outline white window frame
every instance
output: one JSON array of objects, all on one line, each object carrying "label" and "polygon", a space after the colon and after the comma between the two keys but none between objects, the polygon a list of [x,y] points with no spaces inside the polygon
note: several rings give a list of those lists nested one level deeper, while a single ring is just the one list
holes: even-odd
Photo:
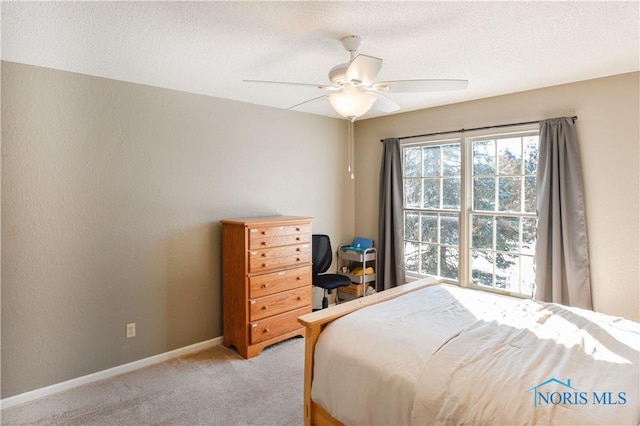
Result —
[{"label": "white window frame", "polygon": [[[472,180],[473,156],[473,141],[479,139],[502,138],[510,136],[520,137],[539,133],[539,124],[531,124],[497,129],[489,129],[453,134],[446,137],[438,135],[417,140],[411,140],[401,141],[400,145],[402,162],[403,189],[405,175],[404,148],[433,145],[442,145],[454,143],[460,143],[461,150],[461,190],[459,232],[459,280],[444,278],[445,282],[471,288],[524,298],[529,298],[533,296],[501,289],[472,283],[470,254],[472,236],[471,227],[471,215],[476,214],[483,215],[482,211],[476,212],[472,211],[473,201],[473,184]],[[425,277],[406,270],[407,280],[414,280]],[[432,209],[433,213],[447,213],[456,212],[441,209]],[[403,197],[403,222],[405,217],[404,196]],[[536,215],[522,214],[527,217],[536,217]],[[485,215],[495,215],[497,212],[490,212]],[[403,242],[404,238],[404,225],[403,227]],[[506,211],[504,215],[510,215]],[[413,210],[411,207],[406,210]]]}]

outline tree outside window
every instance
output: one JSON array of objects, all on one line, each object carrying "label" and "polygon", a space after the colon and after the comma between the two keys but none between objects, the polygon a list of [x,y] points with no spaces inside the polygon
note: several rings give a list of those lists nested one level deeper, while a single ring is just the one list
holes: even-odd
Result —
[{"label": "tree outside window", "polygon": [[[533,264],[536,219],[535,208],[538,138],[537,131],[487,137],[428,142],[403,146],[405,261],[408,275],[436,275],[461,284],[501,290],[531,296],[535,278]],[[467,277],[460,277],[462,271],[468,271]],[[468,250],[463,252],[463,240]],[[468,177],[465,183],[463,175]]]}]

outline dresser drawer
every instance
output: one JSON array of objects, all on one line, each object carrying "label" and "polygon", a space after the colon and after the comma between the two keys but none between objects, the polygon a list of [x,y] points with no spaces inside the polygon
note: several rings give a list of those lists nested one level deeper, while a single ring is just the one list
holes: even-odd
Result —
[{"label": "dresser drawer", "polygon": [[307,313],[311,312],[311,306],[308,307],[288,312],[250,323],[250,336],[251,344],[255,344],[301,328],[301,324],[297,321],[298,317]]},{"label": "dresser drawer", "polygon": [[255,276],[249,277],[249,298],[253,299],[296,288],[302,287],[311,286],[312,266],[306,266],[301,268],[291,269]]},{"label": "dresser drawer", "polygon": [[256,250],[249,250],[249,272],[254,273],[264,271],[268,269],[279,268],[290,266],[303,263],[311,262],[311,244],[301,244]]},{"label": "dresser drawer", "polygon": [[273,226],[257,227],[249,229],[250,237],[252,239],[260,237],[267,237],[287,235],[307,234],[311,233],[311,224],[299,224],[297,225]]},{"label": "dresser drawer", "polygon": [[295,267],[297,265],[302,265],[311,263],[311,253],[303,254],[298,256],[273,258],[272,259],[264,260],[254,267],[250,266],[250,273],[254,274],[266,271],[291,267]]},{"label": "dresser drawer", "polygon": [[311,287],[304,287],[279,293],[268,296],[250,300],[250,321],[255,321],[296,309],[307,307],[311,305]]},{"label": "dresser drawer", "polygon": [[249,249],[256,249],[303,243],[310,243],[311,239],[311,224],[297,225],[275,227],[253,228],[249,229]]}]

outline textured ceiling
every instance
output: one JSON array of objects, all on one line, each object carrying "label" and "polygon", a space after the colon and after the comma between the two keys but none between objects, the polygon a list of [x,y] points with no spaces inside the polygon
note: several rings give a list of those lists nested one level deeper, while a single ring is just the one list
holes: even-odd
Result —
[{"label": "textured ceiling", "polygon": [[[286,108],[323,94],[315,88],[242,83],[242,79],[254,79],[326,84],[330,68],[350,58],[338,40],[347,35],[359,35],[365,40],[360,52],[385,59],[377,80],[436,78],[468,79],[471,83],[466,91],[392,95],[405,111],[640,70],[640,35],[639,2],[419,2],[13,2],[1,1],[2,59],[6,60],[281,108]],[[325,99],[299,107],[300,111],[335,116]],[[367,117],[382,115],[374,110]]]}]

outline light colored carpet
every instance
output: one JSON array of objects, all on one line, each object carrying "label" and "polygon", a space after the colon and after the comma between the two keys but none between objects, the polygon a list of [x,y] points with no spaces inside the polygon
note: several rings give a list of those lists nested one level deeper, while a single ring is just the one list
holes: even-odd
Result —
[{"label": "light colored carpet", "polygon": [[20,405],[2,410],[2,425],[176,425],[301,425],[303,421],[303,388],[304,338],[294,338],[265,349],[258,357],[246,361],[232,350],[219,346],[188,356],[168,361],[109,379],[85,385]]}]

